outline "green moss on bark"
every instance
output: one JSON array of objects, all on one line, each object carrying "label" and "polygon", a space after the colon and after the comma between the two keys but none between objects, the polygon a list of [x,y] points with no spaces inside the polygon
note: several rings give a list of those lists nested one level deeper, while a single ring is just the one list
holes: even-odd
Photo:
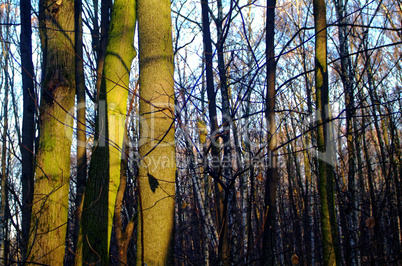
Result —
[{"label": "green moss on bark", "polygon": [[74,76],[74,55],[73,51],[74,43],[74,19],[74,0],[64,0],[61,5],[51,1],[41,1],[41,8],[44,8],[44,22],[45,28],[41,30],[42,47],[44,54],[43,69],[45,78],[42,84],[42,96],[40,106],[40,131],[39,148],[36,160],[34,193],[29,244],[33,248],[29,252],[29,257],[33,262],[49,265],[63,265],[68,212],[69,207],[68,202],[70,171],[70,151],[73,120],[68,118],[71,114],[66,113],[73,110],[75,93]]}]

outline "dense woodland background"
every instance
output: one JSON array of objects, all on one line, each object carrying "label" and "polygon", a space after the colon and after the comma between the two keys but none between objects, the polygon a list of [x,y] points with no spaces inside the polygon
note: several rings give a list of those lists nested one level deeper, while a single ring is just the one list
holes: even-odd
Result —
[{"label": "dense woodland background", "polygon": [[[402,9],[401,0],[295,0],[291,1],[229,0],[171,0],[171,26],[174,63],[174,96],[175,153],[156,158],[149,166],[163,173],[162,163],[176,166],[174,205],[174,226],[171,249],[172,261],[177,265],[289,265],[293,264],[314,265],[396,265],[402,261]],[[47,26],[41,7],[74,5],[72,0],[43,1],[2,0],[0,6],[0,36],[2,51],[0,58],[1,142],[1,257],[3,265],[30,260],[33,236],[31,215],[33,179],[35,159],[41,151],[39,138],[44,121],[40,118],[50,100],[44,91],[46,55],[52,54],[39,35]],[[63,53],[71,55],[72,70],[83,69],[81,80],[76,76],[70,91],[77,92],[75,104],[82,113],[72,112],[74,133],[71,137],[68,214],[64,261],[65,265],[74,265],[80,224],[77,208],[81,203],[93,152],[102,136],[97,118],[100,114],[102,59],[105,55],[113,3],[133,4],[133,1],[92,0],[75,3],[75,25],[72,31],[64,30],[65,36],[75,31],[75,45],[66,45]],[[136,56],[131,65],[127,102],[122,103],[128,110],[124,119],[125,133],[118,198],[122,204],[116,202],[109,251],[99,255],[104,263],[133,265],[141,259],[136,253],[141,230],[140,213],[138,172],[141,161],[140,107],[141,91],[139,60]],[[163,182],[149,173],[147,181],[153,192]],[[132,42],[138,52],[137,29]],[[65,122],[54,118],[52,122],[64,126]],[[69,151],[69,145],[57,143],[64,150]],[[98,158],[109,158],[107,150]],[[78,25],[82,11],[82,31]],[[97,209],[90,218],[98,215]]]}]

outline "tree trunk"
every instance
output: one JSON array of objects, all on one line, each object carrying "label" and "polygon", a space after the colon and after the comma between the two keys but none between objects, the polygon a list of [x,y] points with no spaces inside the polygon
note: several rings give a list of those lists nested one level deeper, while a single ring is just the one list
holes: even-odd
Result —
[{"label": "tree trunk", "polygon": [[140,214],[137,242],[137,265],[159,265],[173,265],[173,257],[172,253],[175,199],[175,179],[176,173],[175,150],[174,104],[173,57],[170,8],[170,1],[148,0],[139,0],[137,9],[139,30],[140,90],[140,136],[139,145],[140,163],[139,168]]},{"label": "tree trunk", "polygon": [[[2,238],[0,244],[1,251],[0,256],[0,260],[2,260],[4,265],[8,265],[9,261],[10,250],[9,235],[9,228],[8,226],[10,217],[9,216],[8,191],[9,190],[8,185],[7,160],[7,147],[8,121],[8,108],[9,82],[10,78],[8,73],[9,55],[8,51],[10,47],[6,47],[5,41],[2,41],[2,45],[3,55],[5,56],[3,69],[5,82],[4,86],[3,119],[2,137],[1,162],[1,198],[0,221],[1,225],[0,227]],[[7,40],[9,36],[9,32],[7,27],[6,38]],[[8,16],[7,17],[7,23],[8,21]]]},{"label": "tree trunk", "polygon": [[311,144],[311,131],[302,138],[303,144],[304,172],[305,176],[305,186],[304,209],[303,221],[304,233],[304,240],[306,253],[305,258],[305,263],[308,265],[314,265],[314,233],[313,229],[314,219],[313,211],[314,197],[314,191],[312,191],[312,176],[310,158],[310,154],[308,148]]},{"label": "tree trunk", "polygon": [[[226,71],[226,66],[224,60],[224,45],[227,34],[223,32],[223,13],[222,0],[217,0],[218,14],[216,21],[217,35],[217,41],[216,48],[217,46],[218,67],[220,86],[222,101],[222,126],[219,131],[222,138],[223,148],[223,156],[221,164],[222,169],[221,170],[222,174],[220,178],[223,184],[227,184],[224,188],[220,182],[215,182],[217,198],[216,203],[218,206],[218,229],[220,233],[219,238],[219,242],[218,253],[223,265],[230,265],[230,247],[228,231],[229,220],[228,205],[229,194],[232,186],[228,184],[232,182],[231,145],[230,132],[232,120],[230,112],[230,107]],[[229,20],[228,27],[231,18],[229,13],[227,20]]]},{"label": "tree trunk", "polygon": [[[118,265],[128,265],[128,248],[134,228],[135,217],[130,218],[124,230],[123,228],[122,219],[122,208],[124,196],[127,184],[127,178],[129,149],[130,147],[128,142],[127,131],[127,127],[124,134],[125,135],[124,144],[124,153],[121,160],[121,172],[119,188],[117,194],[116,202],[116,206],[114,212],[114,225],[118,250],[117,258],[118,260]],[[133,97],[137,97],[134,94]]]},{"label": "tree trunk", "polygon": [[[371,133],[376,135],[378,141],[380,153],[380,161],[379,161],[381,172],[382,178],[386,180],[386,187],[388,183],[388,177],[386,163],[387,157],[385,151],[385,147],[384,143],[386,131],[382,133],[380,129],[378,113],[382,113],[378,108],[377,103],[379,103],[376,91],[375,78],[373,73],[371,59],[371,55],[367,49],[365,49],[364,53],[366,76],[367,74],[368,91],[371,103],[372,116],[374,120],[373,122],[375,129],[375,133],[373,132]],[[386,237],[382,230],[384,210],[377,205],[381,198],[381,194],[375,199],[377,200],[372,202],[373,206],[373,215],[375,219],[374,233],[377,247],[376,254],[380,262],[384,263],[384,261],[386,250]],[[363,40],[364,48],[368,48],[368,31],[363,36]],[[372,186],[370,189],[372,194],[375,195],[376,189],[374,188],[374,184],[375,180],[369,178],[369,181]],[[374,173],[374,169],[372,169],[372,173]],[[370,157],[366,159],[369,160]]]},{"label": "tree trunk", "polygon": [[334,190],[333,150],[331,142],[332,137],[330,124],[330,114],[328,86],[327,57],[326,5],[324,0],[313,0],[315,31],[316,35],[315,42],[315,73],[316,91],[317,121],[317,144],[319,153],[318,164],[318,185],[320,197],[321,209],[321,227],[323,254],[323,261],[324,265],[332,265],[339,264],[338,254],[336,242],[336,218],[335,213]]},{"label": "tree trunk", "polygon": [[[98,18],[95,12],[95,18],[96,22],[94,28],[95,33],[93,37],[93,45],[98,45],[96,50],[97,58],[97,72],[96,87],[97,99],[99,102],[99,95],[101,88],[102,78],[105,61],[107,45],[109,37],[110,14],[112,6],[112,0],[101,0],[101,14],[100,37],[100,42],[98,35],[99,33],[97,29],[97,23]],[[94,5],[98,5],[98,0],[94,0]]]},{"label": "tree trunk", "polygon": [[109,259],[109,251],[117,193],[120,182],[121,159],[123,148],[123,139],[125,127],[130,69],[132,61],[136,54],[133,45],[136,17],[135,0],[118,0],[114,3],[105,58],[101,87],[99,93],[97,130],[98,134],[97,142],[91,160],[88,181],[84,203],[83,224],[82,234],[83,254],[82,262],[91,263],[97,263],[100,259],[102,264],[107,264]]},{"label": "tree trunk", "polygon": [[74,12],[75,26],[75,39],[76,43],[75,48],[75,77],[77,101],[77,110],[76,114],[77,118],[77,169],[75,209],[74,231],[73,236],[73,253],[76,254],[77,243],[79,235],[81,220],[83,200],[85,190],[87,170],[86,139],[86,110],[85,81],[83,61],[82,24],[82,0],[75,0],[75,8]]},{"label": "tree trunk", "polygon": [[88,179],[85,191],[85,195],[83,205],[83,211],[81,219],[81,226],[76,255],[75,264],[79,265],[95,263],[100,263],[103,265],[108,265],[108,247],[107,236],[108,224],[107,220],[108,214],[108,188],[109,184],[107,179],[109,172],[109,147],[105,142],[108,136],[107,127],[106,104],[106,99],[105,86],[102,86],[99,96],[99,101],[97,111],[94,146],[88,174]]},{"label": "tree trunk", "polygon": [[275,114],[276,90],[275,86],[276,76],[275,48],[274,43],[275,16],[276,0],[267,0],[266,37],[266,57],[267,63],[266,67],[267,75],[267,85],[265,103],[265,114],[268,130],[267,134],[269,165],[267,165],[266,176],[264,205],[265,221],[263,231],[263,248],[262,253],[264,257],[262,261],[262,265],[275,265],[275,245],[276,241],[275,236],[276,224],[276,198],[278,179],[277,159],[275,150],[277,145]]},{"label": "tree trunk", "polygon": [[[204,51],[205,70],[206,82],[206,86],[208,101],[209,120],[210,126],[210,146],[212,159],[211,164],[209,171],[210,176],[214,179],[215,183],[215,189],[219,186],[218,182],[220,181],[220,165],[219,144],[217,143],[218,131],[217,113],[216,100],[216,94],[214,89],[214,85],[213,78],[214,80],[213,67],[213,56],[211,34],[210,30],[209,11],[209,7],[208,0],[204,0],[206,1],[201,1],[202,17],[202,23]],[[215,198],[216,208],[219,208],[219,198],[220,193],[218,188],[215,192]],[[204,153],[204,160],[207,161],[207,153]],[[220,228],[218,222],[218,235]],[[207,152],[210,149],[206,149]]]},{"label": "tree trunk", "polygon": [[[107,135],[106,128],[105,97],[105,87],[101,96],[101,84],[103,69],[105,58],[109,27],[110,16],[111,0],[102,0],[101,14],[100,43],[99,40],[99,36],[97,8],[95,8],[94,15],[94,27],[92,39],[93,48],[96,48],[97,62],[97,69],[96,92],[97,96],[96,101],[97,104],[94,148],[91,159],[91,165],[95,164],[96,166],[89,167],[88,178],[85,189],[86,190],[85,195],[88,199],[84,199],[82,203],[84,206],[85,212],[90,212],[81,217],[80,232],[77,241],[75,263],[77,265],[81,265],[83,261],[83,241],[87,241],[82,238],[83,234],[87,234],[91,222],[96,225],[96,219],[90,219],[89,216],[94,214],[96,218],[100,218],[96,213],[98,208],[102,209],[101,205],[97,206],[94,206],[102,202],[97,201],[92,204],[102,193],[102,181],[100,178],[96,179],[92,182],[90,182],[89,176],[105,176],[109,171],[107,158],[102,154],[108,154],[108,147],[106,147],[105,142]],[[94,227],[102,232],[104,229],[100,226]],[[98,0],[93,1],[94,6],[98,6]],[[102,145],[98,145],[100,140]],[[99,187],[95,186],[99,183]],[[82,221],[86,219],[86,222]],[[95,235],[97,232],[95,229]]]},{"label": "tree trunk", "polygon": [[74,1],[70,0],[62,1],[41,1],[40,7],[45,16],[44,27],[41,31],[42,48],[44,52],[42,90],[42,95],[40,107],[40,133],[37,161],[31,224],[30,245],[33,249],[29,252],[28,261],[52,265],[62,265],[65,251],[65,243],[68,215],[68,201],[70,174],[70,153],[72,134],[75,89],[74,72]]},{"label": "tree trunk", "polygon": [[394,167],[393,181],[394,181],[397,212],[397,216],[396,220],[400,219],[399,226],[398,222],[396,227],[399,233],[395,237],[397,240],[396,250],[400,257],[402,257],[402,248],[401,244],[402,240],[402,192],[402,160],[400,138],[397,129],[396,123],[394,119],[391,114],[389,114],[390,134],[391,136],[392,146],[395,149],[393,158],[392,163]]},{"label": "tree trunk", "polygon": [[359,251],[357,247],[358,235],[358,199],[356,196],[358,190],[355,175],[355,152],[354,148],[355,142],[353,132],[354,101],[353,82],[353,77],[351,73],[351,64],[349,54],[349,44],[346,25],[347,21],[346,11],[346,7],[343,0],[337,0],[335,2],[337,18],[338,18],[340,25],[338,25],[339,48],[341,60],[341,70],[340,74],[344,90],[346,114],[346,133],[348,157],[348,206],[347,210],[348,222],[348,234],[347,238],[348,242],[348,247],[346,250],[350,255],[345,260],[350,261],[351,265],[359,265]]},{"label": "tree trunk", "polygon": [[114,212],[117,193],[120,182],[120,177],[121,159],[124,152],[123,142],[127,109],[127,105],[131,64],[136,55],[133,45],[134,35],[136,24],[136,0],[114,0],[109,36],[106,52],[105,65],[103,70],[106,89],[107,116],[108,126],[109,162],[109,191],[108,200],[109,204],[108,217],[108,243],[110,243]]},{"label": "tree trunk", "polygon": [[21,0],[20,3],[21,25],[21,35],[20,40],[22,77],[23,95],[23,112],[22,135],[22,141],[20,146],[22,161],[22,178],[21,176],[22,189],[22,260],[26,261],[31,216],[34,182],[34,149],[35,125],[34,117],[35,113],[35,105],[36,97],[34,89],[34,74],[32,58],[32,40],[31,17],[31,4],[30,0]]},{"label": "tree trunk", "polygon": [[[302,214],[302,210],[298,210],[297,205],[294,201],[291,205],[292,209],[293,209],[294,217],[293,221],[294,227],[293,233],[295,234],[295,245],[294,250],[299,259],[299,264],[304,264],[305,258],[305,254],[302,252],[303,248],[302,235],[303,229],[300,222]],[[295,185],[296,200],[300,200],[300,199],[304,201],[306,198],[305,193],[303,189],[302,179],[302,175],[299,162],[298,163],[297,154],[296,147],[291,150],[292,158],[293,156],[293,161],[296,171],[296,180],[289,178],[289,187],[294,181],[297,185]],[[286,134],[288,139],[290,139],[290,135],[286,127]],[[292,123],[292,128],[294,129],[298,127]],[[291,195],[294,193],[289,190],[289,194]],[[301,194],[297,197],[297,193]],[[288,178],[290,174],[288,171]],[[303,206],[301,203],[299,206]],[[292,198],[290,199],[295,201]],[[300,216],[299,217],[299,213],[300,212]],[[290,162],[290,157],[289,160]]]}]

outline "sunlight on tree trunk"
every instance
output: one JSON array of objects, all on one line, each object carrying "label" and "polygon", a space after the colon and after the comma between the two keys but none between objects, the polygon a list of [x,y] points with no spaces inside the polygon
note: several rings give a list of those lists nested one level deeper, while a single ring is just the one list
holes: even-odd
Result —
[{"label": "sunlight on tree trunk", "polygon": [[173,240],[175,181],[176,173],[174,131],[174,104],[173,57],[170,8],[170,0],[139,0],[138,7],[140,74],[140,136],[139,151],[141,159],[139,167],[140,213],[137,242],[137,264],[158,265],[173,264],[171,245]]},{"label": "sunlight on tree trunk", "polygon": [[68,212],[69,206],[68,199],[70,175],[70,152],[72,133],[75,89],[74,68],[74,1],[70,0],[62,1],[41,1],[40,7],[45,14],[45,29],[42,29],[41,36],[44,55],[43,65],[44,77],[42,84],[42,95],[40,107],[40,134],[36,171],[34,197],[32,211],[31,229],[29,245],[33,247],[29,252],[28,261],[50,265],[62,265],[64,259]]},{"label": "sunlight on tree trunk", "polygon": [[116,0],[114,3],[103,71],[101,90],[99,96],[97,129],[99,133],[97,146],[94,151],[90,165],[88,185],[84,202],[82,237],[82,260],[86,263],[97,263],[100,259],[104,265],[108,263],[110,244],[117,192],[120,184],[120,171],[123,148],[123,139],[124,133],[131,64],[136,54],[133,45],[136,20],[135,0]]},{"label": "sunlight on tree trunk", "polygon": [[108,125],[109,149],[109,169],[110,173],[109,180],[109,189],[108,232],[108,242],[110,245],[111,234],[113,223],[113,217],[117,193],[120,182],[120,171],[122,154],[124,154],[123,139],[124,135],[127,110],[127,105],[131,64],[136,54],[135,50],[133,46],[136,21],[136,5],[135,0],[115,0],[113,7],[111,24],[109,32],[109,39],[106,52],[104,71],[104,76],[106,87],[107,117]]}]

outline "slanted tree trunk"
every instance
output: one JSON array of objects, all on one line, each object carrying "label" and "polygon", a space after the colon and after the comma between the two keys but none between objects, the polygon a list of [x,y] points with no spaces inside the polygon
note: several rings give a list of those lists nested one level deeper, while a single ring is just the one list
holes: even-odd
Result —
[{"label": "slanted tree trunk", "polygon": [[139,188],[140,196],[139,221],[137,243],[137,265],[173,265],[172,247],[173,235],[175,198],[175,179],[176,173],[175,150],[174,104],[173,55],[170,8],[170,0],[139,0],[137,7],[139,34],[140,86],[140,135],[139,152],[140,156],[139,175]]},{"label": "slanted tree trunk", "polygon": [[75,89],[74,70],[74,0],[52,1],[41,1],[40,7],[44,13],[44,26],[41,30],[42,47],[44,54],[42,69],[43,73],[39,126],[41,132],[39,142],[38,153],[36,159],[34,194],[29,244],[32,248],[29,253],[28,261],[50,265],[62,265],[65,251],[65,242],[69,207],[68,200],[70,173],[70,152],[72,133]]},{"label": "slanted tree trunk", "polygon": [[107,177],[109,172],[109,147],[106,142],[108,134],[107,130],[106,99],[105,87],[102,86],[99,96],[99,101],[97,111],[94,146],[88,173],[88,179],[85,191],[81,221],[80,233],[78,241],[75,262],[76,265],[83,265],[87,263],[103,263],[105,266],[108,262],[107,222],[108,200],[108,181]]},{"label": "slanted tree trunk", "polygon": [[128,95],[130,71],[132,62],[136,55],[133,44],[136,21],[136,0],[119,0],[114,2],[105,62],[103,74],[105,78],[108,123],[109,161],[110,166],[109,189],[108,232],[108,243],[110,243],[113,220],[113,216],[118,188],[120,183],[120,177],[121,159],[124,153],[123,139],[124,137]]},{"label": "slanted tree trunk", "polygon": [[32,40],[31,17],[31,4],[30,0],[21,0],[20,3],[21,25],[21,35],[20,40],[22,77],[23,95],[23,112],[22,135],[22,140],[20,146],[22,161],[22,175],[21,179],[22,187],[22,257],[23,262],[26,258],[26,256],[30,227],[31,213],[34,183],[34,148],[35,126],[34,118],[35,110],[35,102],[36,98],[34,88],[34,74],[32,58]]},{"label": "slanted tree trunk", "polygon": [[[116,206],[114,212],[114,225],[118,250],[117,255],[118,265],[128,265],[128,248],[134,228],[135,222],[135,217],[131,217],[128,222],[125,228],[123,228],[122,219],[122,208],[124,196],[127,184],[128,159],[130,146],[129,146],[127,134],[127,126],[124,135],[125,136],[124,143],[124,152],[121,161],[121,172],[119,188],[117,194],[116,202]],[[137,97],[134,94],[133,97]]]},{"label": "slanted tree trunk", "polygon": [[267,136],[268,148],[269,164],[266,171],[265,193],[264,204],[264,215],[265,224],[263,230],[263,256],[262,265],[275,265],[275,247],[276,241],[275,237],[276,203],[276,196],[278,180],[277,158],[275,150],[277,145],[275,114],[276,88],[275,89],[276,71],[276,65],[274,49],[274,44],[275,14],[276,0],[267,0],[266,36],[266,57],[267,63],[266,67],[267,75],[267,85],[265,103],[265,115],[268,129]]},{"label": "slanted tree trunk", "polygon": [[120,182],[121,161],[123,148],[123,139],[125,127],[130,70],[132,61],[136,54],[133,45],[134,34],[136,19],[135,0],[116,0],[114,2],[103,70],[102,82],[99,94],[97,121],[97,140],[91,160],[84,203],[82,222],[82,263],[98,263],[107,264],[109,259],[109,250],[117,193]]},{"label": "slanted tree trunk", "polygon": [[[100,38],[99,42],[98,13],[98,0],[93,0],[93,5],[95,6],[93,22],[94,28],[92,31],[92,48],[95,49],[97,57],[97,78],[95,87],[96,89],[96,101],[97,105],[96,117],[95,136],[94,147],[91,159],[91,164],[96,164],[96,167],[93,166],[88,172],[88,176],[85,188],[85,195],[91,199],[90,193],[92,195],[92,199],[99,197],[99,190],[103,187],[101,179],[97,179],[92,182],[89,182],[89,176],[103,176],[109,173],[107,160],[108,160],[107,156],[102,156],[102,154],[108,154],[107,146],[105,144],[106,134],[105,92],[101,95],[101,85],[103,69],[105,58],[105,54],[108,36],[110,17],[111,0],[102,0],[101,15]],[[75,265],[81,265],[83,261],[83,233],[91,227],[89,221],[96,223],[96,219],[89,219],[89,216],[81,214],[81,221],[78,238],[75,249]],[[94,209],[101,208],[100,206],[95,206],[92,204],[101,204],[101,201],[91,202],[83,200],[82,205],[87,204],[82,208],[89,212],[88,206]],[[101,226],[94,227],[102,231]],[[101,186],[95,189],[96,184]],[[82,221],[87,218],[86,222]],[[101,142],[99,146],[99,141]]]}]

